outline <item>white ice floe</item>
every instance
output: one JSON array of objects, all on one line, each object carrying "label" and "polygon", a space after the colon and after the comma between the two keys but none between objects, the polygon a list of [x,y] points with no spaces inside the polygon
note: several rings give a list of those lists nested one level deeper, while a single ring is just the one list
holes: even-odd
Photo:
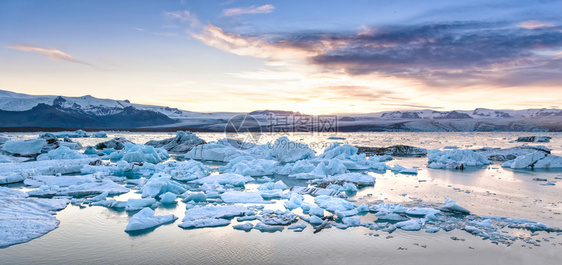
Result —
[{"label": "white ice floe", "polygon": [[290,211],[282,211],[278,210],[274,211],[270,210],[263,210],[258,217],[258,218],[261,222],[267,225],[288,225],[296,221],[298,217],[298,216]]},{"label": "white ice floe", "polygon": [[294,224],[288,227],[290,228],[287,229],[294,230],[296,232],[301,232],[306,228],[306,224],[302,222],[298,224]]},{"label": "white ice floe", "polygon": [[315,198],[315,203],[320,207],[326,210],[331,212],[340,211],[345,211],[352,210],[358,207],[357,206],[357,205],[343,199],[324,195],[322,195]]},{"label": "white ice floe", "polygon": [[309,160],[300,160],[294,163],[288,163],[281,168],[277,173],[281,175],[290,175],[302,173],[309,173],[313,171],[316,167],[315,165],[309,162]]},{"label": "white ice floe", "polygon": [[184,197],[184,201],[187,202],[191,201],[198,202],[206,202],[207,200],[207,196],[205,193],[199,192],[196,192],[192,193],[186,193]]},{"label": "white ice floe", "polygon": [[51,186],[44,185],[39,187],[38,189],[32,190],[27,193],[31,196],[43,197],[62,196],[85,196],[98,195],[107,191],[109,195],[114,195],[126,193],[130,190],[110,180],[103,180],[99,180],[95,182],[90,182],[77,185],[72,185],[65,187],[60,187],[55,185]]},{"label": "white ice floe", "polygon": [[30,159],[31,158],[21,157],[16,157],[0,154],[0,163],[17,163],[24,162]]},{"label": "white ice floe", "polygon": [[375,177],[368,174],[369,173],[363,172],[365,173],[349,173],[328,177],[327,180],[332,181],[346,181],[356,183],[360,186],[373,186],[375,183]]},{"label": "white ice floe", "polygon": [[207,227],[224,226],[230,224],[230,219],[237,216],[249,215],[253,215],[255,213],[246,207],[241,205],[237,205],[219,206],[210,205],[208,206],[200,207],[196,207],[186,210],[185,216],[182,220],[182,222],[179,226],[183,228],[200,228]]},{"label": "white ice floe", "polygon": [[125,229],[126,232],[130,232],[152,228],[154,228],[163,224],[171,223],[178,219],[177,217],[172,214],[160,216],[156,216],[154,211],[150,208],[143,208],[143,209],[131,217]]},{"label": "white ice floe", "polygon": [[442,210],[448,211],[461,213],[464,214],[470,214],[470,211],[456,204],[456,201],[452,199],[448,198],[446,198],[444,202],[440,208]]},{"label": "white ice floe", "polygon": [[132,198],[128,200],[125,207],[125,210],[129,211],[133,211],[143,209],[143,208],[152,206],[157,201],[153,198],[149,198],[137,199]]},{"label": "white ice floe", "polygon": [[[69,131],[53,132],[52,134],[59,138],[82,138],[89,137],[89,135],[84,130],[78,129],[80,130],[73,131]],[[102,136],[101,138],[103,138]]]},{"label": "white ice floe", "polygon": [[345,194],[338,189],[333,189],[329,188],[323,189],[324,188],[306,187],[294,186],[289,190],[293,193],[301,194],[302,195],[307,194],[313,196],[319,196],[324,195],[328,196],[343,197],[343,198],[347,197]]},{"label": "white ice floe", "polygon": [[264,159],[256,159],[250,156],[242,156],[231,160],[226,166],[220,168],[221,171],[227,173],[234,173],[246,176],[258,176],[271,175],[275,174],[278,170],[278,165],[277,161]]},{"label": "white ice floe", "polygon": [[61,146],[61,147],[55,149],[47,152],[46,154],[42,154],[37,157],[37,161],[48,160],[56,160],[75,159],[81,159],[88,158],[88,156],[81,153],[75,150],[71,150],[71,149],[65,146]]},{"label": "white ice floe", "polygon": [[425,221],[422,219],[413,219],[415,220],[402,221],[395,224],[393,225],[397,228],[407,231],[418,231],[422,229],[425,224]]},{"label": "white ice floe", "polygon": [[254,179],[250,177],[244,176],[237,174],[229,173],[225,173],[223,174],[211,175],[203,178],[191,181],[191,182],[201,184],[207,183],[207,184],[230,185],[236,186],[239,187],[243,186],[248,182],[253,181]]},{"label": "white ice floe", "polygon": [[181,194],[187,191],[185,186],[175,181],[171,180],[171,176],[163,173],[157,173],[152,176],[140,190],[143,198],[148,197],[156,197],[166,192],[170,192],[176,194]]},{"label": "white ice floe", "polygon": [[24,180],[24,184],[30,186],[35,187],[39,187],[44,185],[49,186],[53,186],[66,187],[74,185],[78,185],[86,183],[91,183],[97,181],[93,175],[81,175],[75,176],[61,175],[57,176],[39,175],[35,176],[29,176]]},{"label": "white ice floe", "polygon": [[537,151],[532,153],[517,157],[516,159],[508,161],[502,164],[502,167],[507,167],[515,169],[537,169],[544,168],[542,169],[555,168],[562,168],[562,156],[551,155],[541,151]]},{"label": "white ice floe", "polygon": [[225,162],[229,162],[233,159],[242,156],[249,155],[246,151],[232,147],[227,141],[219,141],[216,143],[203,144],[196,146],[184,155],[184,159],[191,159],[212,161]]},{"label": "white ice floe", "polygon": [[246,223],[235,225],[234,224],[233,229],[240,230],[244,230],[242,231],[248,232],[252,230],[254,226],[253,225],[252,223],[246,222]]},{"label": "white ice floe", "polygon": [[247,192],[233,191],[229,191],[221,194],[220,196],[223,201],[227,203],[266,203],[266,201],[262,197],[260,192]]},{"label": "white ice floe", "polygon": [[4,143],[2,150],[7,153],[14,155],[25,156],[33,156],[41,153],[42,148],[46,143],[46,141],[42,139],[31,139],[29,140],[10,140]]},{"label": "white ice floe", "polygon": [[487,165],[491,163],[486,157],[471,150],[466,149],[460,150],[448,150],[442,151],[434,149],[429,151],[428,158],[429,168],[440,169],[463,169],[467,167],[478,166],[482,166]]},{"label": "white ice floe", "polygon": [[282,226],[268,225],[261,222],[258,222],[254,227],[254,229],[258,230],[261,232],[267,232],[269,233],[280,232],[285,228]]},{"label": "white ice floe", "polygon": [[196,135],[188,131],[177,131],[175,137],[162,140],[154,140],[148,141],[145,145],[152,146],[156,148],[161,148],[170,152],[179,153],[184,153],[190,151],[194,147],[199,145],[207,143]]},{"label": "white ice floe", "polygon": [[283,190],[288,188],[288,186],[281,180],[280,180],[276,182],[269,182],[261,184],[258,188],[258,190],[262,191],[269,190]]},{"label": "white ice floe", "polygon": [[12,245],[26,242],[39,237],[53,230],[58,227],[59,221],[53,216],[54,212],[65,208],[68,203],[68,199],[32,199],[27,197],[27,194],[10,188],[0,187],[0,249]]},{"label": "white ice floe", "polygon": [[550,155],[551,149],[545,146],[532,146],[524,145],[515,147],[502,149],[498,148],[485,147],[480,149],[474,150],[476,152],[487,157],[490,161],[507,161],[512,160],[525,155],[539,151],[546,153]]},{"label": "white ice floe", "polygon": [[273,144],[268,144],[269,149],[269,154],[278,161],[282,163],[290,163],[295,162],[299,160],[312,158],[315,156],[315,152],[306,144],[293,141],[290,141],[286,136],[282,136],[277,139]]},{"label": "white ice floe", "polygon": [[173,193],[169,192],[167,192],[159,196],[160,198],[160,202],[164,204],[171,204],[176,203],[177,195]]},{"label": "white ice floe", "polygon": [[336,159],[331,160],[327,161],[327,166],[324,162],[320,162],[313,171],[306,173],[300,173],[287,176],[291,178],[302,179],[315,179],[324,178],[331,175],[342,174],[347,172],[347,168],[340,160]]},{"label": "white ice floe", "polygon": [[168,159],[169,157],[168,153],[164,150],[159,148],[155,148],[151,146],[140,145],[136,145],[131,143],[125,143],[124,149],[120,151],[111,153],[110,157],[112,161],[121,160],[128,162],[137,162],[142,163],[146,162],[156,164],[164,161]]},{"label": "white ice floe", "polygon": [[125,143],[133,143],[127,139],[123,137],[117,137],[108,141],[102,142],[101,142],[95,145],[95,149],[101,150],[106,149],[110,149],[121,150],[125,147]]},{"label": "white ice floe", "polygon": [[80,172],[83,166],[93,163],[97,163],[98,159],[87,158],[89,159],[56,160],[40,161],[36,161],[20,163],[0,163],[0,184],[14,183],[24,181],[29,176],[40,175],[44,175],[67,174]]}]

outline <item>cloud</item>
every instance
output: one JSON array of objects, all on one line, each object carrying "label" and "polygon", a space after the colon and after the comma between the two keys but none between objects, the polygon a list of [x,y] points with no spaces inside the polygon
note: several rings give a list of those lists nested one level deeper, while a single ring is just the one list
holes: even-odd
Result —
[{"label": "cloud", "polygon": [[537,28],[530,32],[525,28],[513,27],[511,23],[453,22],[429,24],[363,27],[357,32],[331,32],[275,33],[259,35],[246,35],[230,33],[214,25],[207,25],[202,32],[193,36],[206,44],[238,55],[262,58],[272,61],[304,60],[310,65],[318,67],[321,72],[354,76],[369,75],[406,78],[421,81],[427,85],[442,88],[468,87],[485,83],[499,86],[523,84],[529,84],[529,81],[557,84],[562,84],[561,62],[557,53],[554,57],[539,55],[541,51],[561,50],[562,46],[562,30],[558,26]]},{"label": "cloud", "polygon": [[173,27],[177,26],[173,23],[176,21],[179,21],[183,23],[188,23],[190,27],[194,28],[201,27],[202,25],[200,21],[196,15],[192,13],[187,10],[181,10],[183,11],[163,12],[164,16],[167,21],[167,27]]},{"label": "cloud", "polygon": [[265,4],[267,5],[260,6],[240,7],[236,8],[232,8],[223,10],[223,16],[234,16],[248,14],[259,14],[272,13],[275,8],[274,6],[270,4]]},{"label": "cloud", "polygon": [[534,29],[546,27],[553,27],[556,25],[549,23],[543,22],[536,20],[527,20],[529,21],[525,21],[518,24],[518,26],[527,29]]},{"label": "cloud", "polygon": [[5,46],[5,48],[28,52],[33,52],[42,54],[46,56],[52,60],[62,60],[70,62],[92,66],[94,66],[86,62],[81,61],[77,60],[72,56],[57,49],[51,48],[43,48],[35,46],[19,44],[15,45]]}]

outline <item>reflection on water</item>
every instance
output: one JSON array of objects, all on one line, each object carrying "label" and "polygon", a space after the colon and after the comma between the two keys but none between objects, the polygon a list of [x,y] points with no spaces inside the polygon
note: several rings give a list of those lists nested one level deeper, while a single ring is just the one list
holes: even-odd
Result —
[{"label": "reflection on water", "polygon": [[[315,234],[310,226],[298,233],[286,229],[280,233],[243,232],[231,228],[238,223],[235,219],[227,227],[184,230],[178,227],[185,213],[185,204],[181,201],[176,205],[156,208],[156,215],[173,214],[180,218],[177,222],[141,233],[130,234],[123,232],[128,220],[135,212],[116,211],[102,207],[84,207],[70,206],[56,215],[61,222],[60,227],[44,236],[27,243],[0,249],[0,264],[45,264],[62,263],[85,264],[144,264],[148,263],[235,264],[255,263],[284,264],[352,263],[359,264],[557,264],[562,256],[562,240],[555,235],[541,232],[539,236],[545,239],[540,247],[531,247],[519,242],[509,247],[493,244],[459,230],[429,234],[422,231],[415,232],[397,231],[391,234],[359,227],[342,230],[331,228]],[[387,163],[420,168],[419,175],[406,175],[389,172],[371,174],[377,178],[375,186],[361,189],[350,199],[359,204],[381,200],[386,202],[439,204],[448,196],[475,214],[524,218],[545,223],[550,226],[562,227],[562,183],[552,186],[543,186],[532,178],[544,178],[554,182],[562,175],[562,171],[548,170],[519,170],[503,169],[498,163],[482,168],[473,168],[462,171],[427,169],[427,158],[400,158]],[[524,133],[341,133],[347,143],[370,146],[385,146],[404,144],[428,148],[439,148],[452,145],[474,148],[488,146],[505,148],[521,144],[508,142]],[[170,133],[110,133],[108,137],[123,136],[138,143],[171,137]],[[562,147],[559,134],[540,134],[553,136],[552,142],[543,144],[562,155]],[[291,139],[302,139],[306,142],[326,141],[327,135],[296,135]],[[276,180],[282,180],[289,186],[306,185],[306,181],[279,176],[271,176]],[[210,141],[222,138],[223,134],[200,133],[200,137]],[[140,197],[140,193],[131,192],[113,198],[120,200]],[[74,139],[87,146],[107,139]],[[282,202],[265,205],[266,209],[283,209]],[[37,137],[27,133],[14,135],[20,139]],[[374,221],[374,216],[369,213],[360,218],[365,221]],[[247,184],[247,190],[255,190],[258,184]],[[9,184],[13,188],[24,188],[22,184]],[[516,231],[523,236],[529,232]],[[220,164],[211,164],[215,169]],[[314,200],[307,196],[306,201]]]}]

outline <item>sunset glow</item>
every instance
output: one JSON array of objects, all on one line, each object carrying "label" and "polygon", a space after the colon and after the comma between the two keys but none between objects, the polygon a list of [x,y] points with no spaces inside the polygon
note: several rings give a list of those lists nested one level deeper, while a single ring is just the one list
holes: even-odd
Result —
[{"label": "sunset glow", "polygon": [[382,2],[369,1],[337,2],[327,5],[322,1],[204,1],[142,1],[138,2],[104,1],[79,2],[55,1],[3,1],[0,5],[0,89],[29,94],[77,96],[90,95],[101,98],[127,99],[136,103],[162,105],[200,112],[227,111],[238,112],[265,109],[294,110],[313,114],[332,113],[361,113],[407,109],[472,109],[480,107],[498,109],[559,108],[562,79],[562,27],[558,12],[562,7],[559,2],[509,1],[510,5],[490,4],[486,1],[465,2],[433,1],[417,8],[414,1]]}]

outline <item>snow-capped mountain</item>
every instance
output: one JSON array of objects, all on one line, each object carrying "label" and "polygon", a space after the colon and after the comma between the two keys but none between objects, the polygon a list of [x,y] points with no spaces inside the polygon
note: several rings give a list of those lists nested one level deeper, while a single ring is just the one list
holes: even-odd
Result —
[{"label": "snow-capped mountain", "polygon": [[[279,118],[295,126],[297,122],[310,121],[310,128],[321,128],[324,124],[313,116],[291,111],[269,110],[260,110],[247,113],[218,112],[212,113],[203,113],[187,111],[169,107],[135,104],[127,100],[101,99],[90,96],[73,97],[42,95],[30,95],[0,90],[0,127],[37,127],[134,129],[135,128],[186,128],[197,130],[224,131],[232,117],[248,114],[255,118],[265,131],[274,127],[272,120]],[[474,110],[456,110],[452,111],[420,110],[395,111],[361,114],[347,114],[331,115],[337,122],[337,130],[342,131],[562,131],[562,110],[554,109],[497,110],[478,108]]]}]

